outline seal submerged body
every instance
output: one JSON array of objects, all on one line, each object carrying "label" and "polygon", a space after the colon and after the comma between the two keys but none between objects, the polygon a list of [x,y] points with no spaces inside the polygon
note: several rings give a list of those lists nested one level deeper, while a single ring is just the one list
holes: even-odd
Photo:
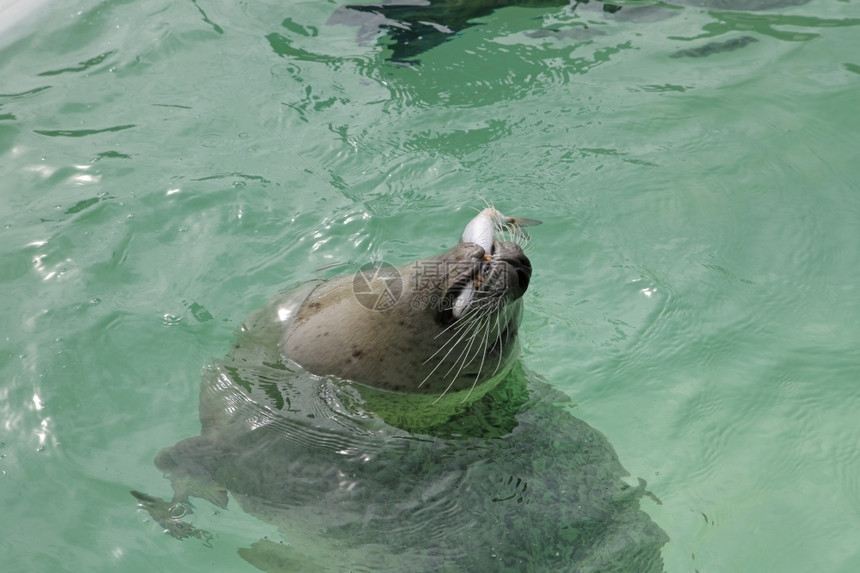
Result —
[{"label": "seal submerged body", "polygon": [[[349,279],[310,283],[275,298],[248,318],[229,354],[204,371],[200,395],[201,434],[159,451],[155,463],[170,479],[175,493],[171,502],[134,491],[142,507],[175,538],[197,537],[211,543],[212,536],[187,521],[192,496],[226,508],[229,494],[248,512],[277,527],[287,544],[261,540],[238,551],[245,560],[264,571],[445,570],[661,571],[660,549],[667,537],[638,506],[646,491],[621,480],[625,473],[606,438],[560,406],[569,399],[514,362],[514,344],[531,267],[519,246],[496,240],[499,220],[483,218],[449,253],[398,269],[388,268],[373,273],[367,284],[390,287],[402,280],[400,296],[379,306],[361,304]],[[483,232],[492,223],[491,242]],[[417,402],[424,417],[411,412]]]}]

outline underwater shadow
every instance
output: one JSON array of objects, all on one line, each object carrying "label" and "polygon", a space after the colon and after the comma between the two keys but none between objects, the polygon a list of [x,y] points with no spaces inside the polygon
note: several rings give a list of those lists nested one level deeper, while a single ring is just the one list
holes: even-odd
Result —
[{"label": "underwater shadow", "polygon": [[[723,11],[751,12],[805,4],[810,0],[667,0],[650,4],[622,5],[594,0],[571,1],[567,0],[393,0],[376,3],[346,4],[335,10],[328,23],[358,27],[358,41],[364,42],[374,39],[383,31],[388,37],[387,45],[393,51],[388,59],[392,62],[407,65],[416,64],[423,53],[451,39],[461,32],[480,23],[474,20],[490,15],[497,9],[514,6],[532,8],[562,8],[568,5],[572,11],[601,12],[607,17],[645,23],[675,16],[679,12],[671,6],[683,6]],[[546,29],[540,33],[553,32]],[[711,51],[720,51],[716,46]]]},{"label": "underwater shadow", "polygon": [[[663,571],[661,548],[669,538],[640,507],[641,498],[648,495],[643,479],[631,486],[612,446],[601,433],[569,413],[570,399],[516,362],[507,378],[481,399],[443,423],[417,431],[407,431],[386,422],[376,411],[375,399],[366,400],[360,386],[330,377],[319,377],[279,358],[277,329],[272,321],[255,320],[253,315],[239,333],[237,342],[226,357],[203,370],[200,398],[201,434],[159,451],[154,464],[169,477],[175,494],[169,501],[139,492],[132,492],[144,509],[176,539],[195,537],[208,544],[215,542],[208,532],[195,528],[189,520],[194,496],[226,509],[229,495],[248,513],[279,528],[284,542],[263,539],[238,552],[247,561],[262,571],[572,571]],[[392,394],[382,408],[397,408],[398,394]]]}]

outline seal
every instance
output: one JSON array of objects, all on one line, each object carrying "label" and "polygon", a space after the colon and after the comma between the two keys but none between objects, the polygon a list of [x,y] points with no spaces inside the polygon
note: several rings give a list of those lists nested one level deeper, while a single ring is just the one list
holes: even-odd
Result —
[{"label": "seal", "polygon": [[[369,280],[370,291],[381,294],[391,290],[391,283],[402,283],[401,295],[390,306],[380,309],[369,308],[354,295],[353,277],[344,277],[320,284],[302,304],[280,343],[283,354],[314,374],[336,376],[386,390],[442,396],[447,393],[473,389],[503,371],[515,353],[515,342],[522,311],[522,299],[531,278],[531,265],[520,246],[511,242],[494,242],[491,255],[476,243],[460,243],[443,255],[424,259],[400,268],[384,267]],[[455,301],[476,279],[480,284],[467,309],[455,317]]]},{"label": "seal", "polygon": [[570,414],[570,399],[514,360],[516,335],[532,268],[521,247],[506,238],[525,237],[522,227],[535,222],[507,217],[489,206],[468,224],[459,243],[444,254],[401,267],[373,267],[348,278],[309,282],[280,294],[249,315],[227,354],[203,369],[199,397],[200,432],[158,452],[154,464],[170,481],[174,496],[166,499],[135,490],[131,493],[159,527],[177,539],[197,538],[206,545],[223,544],[236,537],[229,511],[203,523],[217,528],[214,534],[192,523],[193,498],[225,510],[232,499],[246,512],[278,529],[237,552],[243,559],[263,571],[618,571],[662,572],[661,546],[669,539],[639,506],[647,492],[644,481],[632,486],[611,445],[601,433]]},{"label": "seal", "polygon": [[[341,277],[318,284],[294,313],[280,312],[288,317],[279,346],[282,356],[315,375],[332,375],[364,385],[359,391],[375,413],[395,425],[415,429],[436,423],[461,410],[463,405],[480,398],[503,378],[517,353],[517,334],[523,311],[522,298],[529,284],[533,269],[520,244],[505,239],[505,233],[527,240],[520,227],[539,224],[537,220],[508,217],[489,206],[468,223],[459,243],[442,255],[426,258],[401,267],[372,266],[352,277]],[[396,398],[373,389],[401,394]],[[413,398],[404,400],[403,393]]]}]

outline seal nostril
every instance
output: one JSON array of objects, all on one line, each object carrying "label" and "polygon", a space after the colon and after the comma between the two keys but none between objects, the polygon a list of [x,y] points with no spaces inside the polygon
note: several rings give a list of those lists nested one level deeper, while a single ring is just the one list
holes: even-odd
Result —
[{"label": "seal nostril", "polygon": [[494,243],[495,253],[492,259],[497,263],[504,263],[507,276],[508,285],[514,298],[518,298],[524,294],[529,285],[532,269],[530,261],[523,252],[521,247],[514,243],[508,242]]},{"label": "seal nostril", "polygon": [[525,293],[529,285],[530,279],[531,269],[528,267],[518,267],[516,270],[516,274],[519,288],[522,293]]},{"label": "seal nostril", "polygon": [[520,289],[523,294],[526,291],[529,285],[532,269],[529,259],[523,254],[519,254],[521,255],[511,262],[515,269]]}]

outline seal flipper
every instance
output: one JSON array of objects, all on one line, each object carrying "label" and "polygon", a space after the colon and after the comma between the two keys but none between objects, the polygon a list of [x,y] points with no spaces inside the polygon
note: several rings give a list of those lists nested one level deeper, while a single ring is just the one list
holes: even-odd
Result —
[{"label": "seal flipper", "polygon": [[217,467],[218,460],[226,454],[206,436],[198,436],[178,442],[175,446],[162,449],[155,457],[155,465],[169,476],[174,493],[173,499],[169,502],[161,498],[134,490],[130,493],[139,501],[139,506],[147,511],[153,519],[172,536],[180,540],[192,537],[198,538],[208,546],[212,536],[209,532],[197,528],[182,519],[193,513],[193,508],[188,499],[190,495],[206,500],[223,509],[226,508],[228,500],[226,488],[217,482],[209,468],[211,466]]},{"label": "seal flipper", "polygon": [[202,435],[182,440],[172,447],[163,449],[155,456],[155,466],[168,475],[175,493],[173,502],[186,502],[189,496],[201,498],[225,510],[228,502],[227,488],[216,480],[210,468],[219,466],[219,460],[228,455],[206,436]]},{"label": "seal flipper", "polygon": [[207,531],[195,528],[191,523],[182,520],[181,517],[191,514],[191,508],[187,503],[175,502],[168,502],[160,498],[131,489],[131,494],[138,500],[140,508],[147,510],[151,517],[173,537],[180,540],[191,537],[195,537],[203,541],[206,546],[211,546],[212,535]]}]

